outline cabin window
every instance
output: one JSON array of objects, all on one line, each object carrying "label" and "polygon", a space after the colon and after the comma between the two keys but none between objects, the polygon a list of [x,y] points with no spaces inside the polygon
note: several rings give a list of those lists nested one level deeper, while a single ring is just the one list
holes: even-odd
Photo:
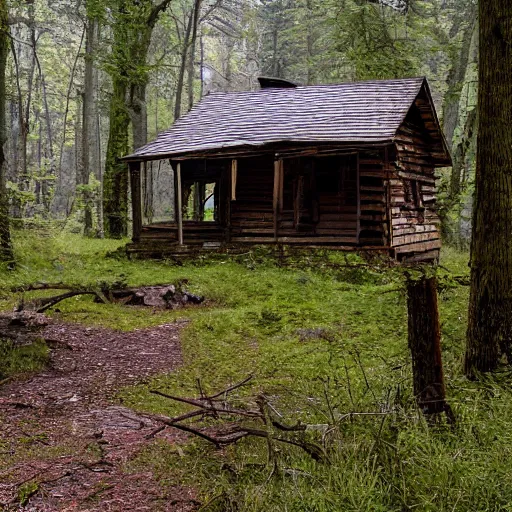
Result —
[{"label": "cabin window", "polygon": [[412,210],[417,212],[416,218],[419,223],[424,223],[424,210],[425,210],[422,197],[421,183],[416,180],[404,180],[404,199],[405,203],[403,208],[408,210]]},{"label": "cabin window", "polygon": [[421,188],[421,184],[416,180],[404,180],[404,199],[406,207],[411,208],[419,209],[424,207],[422,199]]},{"label": "cabin window", "polygon": [[183,188],[183,217],[184,221],[206,222],[213,222],[217,220],[218,204],[217,190],[218,186],[217,182],[197,181],[192,182],[185,182]]}]

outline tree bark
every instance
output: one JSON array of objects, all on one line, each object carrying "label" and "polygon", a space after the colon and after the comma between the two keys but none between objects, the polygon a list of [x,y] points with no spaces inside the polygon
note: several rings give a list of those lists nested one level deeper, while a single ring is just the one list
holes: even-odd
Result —
[{"label": "tree bark", "polygon": [[128,191],[128,177],[127,166],[119,161],[119,157],[125,156],[128,152],[128,134],[130,118],[126,104],[126,81],[121,78],[115,78],[113,86],[113,92],[110,102],[110,124],[104,176],[103,191],[104,222],[105,236],[113,238],[120,238],[127,235]]},{"label": "tree bark", "polygon": [[470,63],[470,57],[473,38],[478,26],[477,25],[476,7],[469,12],[470,22],[464,30],[462,36],[462,48],[452,56],[452,64],[447,79],[448,88],[445,94],[443,105],[443,129],[449,146],[452,148],[454,132],[459,120],[459,112],[461,93],[468,66]]},{"label": "tree bark", "polygon": [[199,26],[200,13],[202,0],[195,0],[193,12],[193,22],[192,33],[190,41],[190,46],[188,52],[188,110],[192,109],[194,102],[194,88],[195,66],[194,66],[196,46],[198,26]]},{"label": "tree bark", "polygon": [[48,178],[55,176],[55,163],[53,147],[53,135],[51,121],[51,117],[48,102],[47,91],[45,77],[43,72],[37,55],[34,48],[35,57],[38,68],[41,84],[43,101],[45,116],[45,122],[47,137],[47,151],[46,155],[49,161],[49,169],[45,171],[45,175],[42,184],[42,199],[44,207],[44,211],[46,215],[50,215],[50,202],[51,198],[49,182]]},{"label": "tree bark", "polygon": [[6,99],[6,83],[5,79],[7,59],[10,43],[9,39],[8,14],[8,9],[6,0],[0,0],[0,261],[7,262],[11,267],[13,263],[13,254],[10,233],[8,202],[6,186],[6,164],[5,160],[4,147],[6,140],[6,119],[5,115]]},{"label": "tree bark", "polygon": [[512,44],[512,3],[496,0],[479,1],[480,51],[478,109],[479,110],[476,185],[473,219],[471,254],[471,281],[465,366],[466,375],[475,378],[479,372],[488,372],[496,369],[503,354],[508,354],[508,363],[512,362],[510,355],[512,336],[512,237],[512,123]]},{"label": "tree bark", "polygon": [[191,33],[193,21],[193,12],[190,12],[189,18],[183,40],[181,59],[176,90],[175,100],[174,119],[177,120],[181,115],[181,106],[184,84],[187,60],[188,50],[189,49]]},{"label": "tree bark", "polygon": [[418,280],[408,280],[407,285],[408,307],[408,342],[412,357],[413,379],[414,392],[418,405],[425,414],[433,414],[442,412],[446,410],[446,397],[440,343],[441,339],[437,295],[437,280],[433,277],[429,278],[423,276]]},{"label": "tree bark", "polygon": [[[85,60],[84,83],[83,106],[83,124],[81,145],[82,149],[82,172],[77,175],[77,185],[88,185],[91,173],[98,177],[100,159],[99,152],[99,134],[97,130],[97,126],[98,108],[96,96],[96,91],[98,87],[98,72],[94,62],[94,56],[97,48],[99,37],[99,24],[97,18],[89,13],[87,17],[87,21],[85,39]],[[90,194],[86,193],[84,197],[84,233],[88,236],[92,235],[93,222],[92,213],[92,207]]]},{"label": "tree bark", "polygon": [[127,166],[119,161],[119,157],[125,156],[128,151],[128,131],[131,120],[133,132],[133,144],[136,149],[147,142],[146,90],[148,79],[146,65],[149,46],[153,29],[160,15],[169,6],[170,0],[163,0],[155,6],[150,0],[145,0],[133,5],[121,0],[118,13],[119,17],[115,24],[114,33],[113,53],[118,60],[116,68],[112,73],[113,85],[113,93],[110,104],[110,127],[105,168],[103,194],[105,235],[114,238],[119,238],[127,234],[128,216],[128,179]]}]

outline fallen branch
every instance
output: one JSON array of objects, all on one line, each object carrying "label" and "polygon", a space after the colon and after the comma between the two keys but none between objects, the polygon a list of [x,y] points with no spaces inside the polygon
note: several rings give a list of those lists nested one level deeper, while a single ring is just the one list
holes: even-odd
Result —
[{"label": "fallen branch", "polygon": [[104,304],[117,303],[125,305],[160,307],[168,309],[175,309],[189,304],[199,304],[203,302],[204,298],[182,289],[187,280],[183,280],[176,284],[156,285],[137,288],[126,288],[114,289],[104,285],[100,288],[80,288],[62,283],[40,283],[10,289],[19,292],[48,290],[55,289],[70,290],[65,293],[50,297],[36,299],[25,304],[23,298],[16,311],[33,311],[41,313],[51,308],[63,300],[81,295],[93,295],[96,301]]},{"label": "fallen branch", "polygon": [[34,291],[59,289],[66,290],[71,290],[76,287],[62,283],[36,283],[34,284],[25,285],[23,286],[11,287],[10,291],[15,293],[17,292],[21,292]]},{"label": "fallen branch", "polygon": [[105,301],[100,297],[96,291],[84,290],[80,290],[76,291],[72,291],[56,296],[48,298],[43,299],[39,299],[32,304],[39,304],[36,310],[37,313],[42,313],[54,306],[63,300],[76,296],[83,295],[93,295],[103,302]]},{"label": "fallen branch", "polygon": [[[309,426],[304,424],[287,425],[271,416],[273,408],[269,407],[268,400],[262,395],[258,396],[256,401],[259,406],[259,410],[230,407],[226,402],[228,394],[246,384],[251,380],[252,376],[238,383],[210,396],[206,396],[199,381],[198,386],[201,396],[197,398],[186,398],[174,396],[158,390],[150,390],[153,394],[195,407],[195,410],[174,418],[152,415],[148,415],[148,417],[165,425],[197,436],[213,444],[218,448],[226,445],[233,444],[246,437],[251,436],[266,439],[270,450],[272,441],[298,447],[310,455],[315,461],[324,462],[328,460],[327,454],[320,445],[310,442],[297,436],[299,433],[302,437]],[[183,424],[183,420],[200,417],[212,417],[219,419],[224,416],[230,418],[230,432],[226,434],[221,425],[216,435],[189,424]],[[264,428],[257,428],[253,425],[246,425],[242,423],[232,423],[233,416],[238,419],[247,418],[259,421],[263,424]],[[152,437],[164,429],[159,427],[148,435]],[[282,432],[282,435],[275,435],[275,430]]]}]

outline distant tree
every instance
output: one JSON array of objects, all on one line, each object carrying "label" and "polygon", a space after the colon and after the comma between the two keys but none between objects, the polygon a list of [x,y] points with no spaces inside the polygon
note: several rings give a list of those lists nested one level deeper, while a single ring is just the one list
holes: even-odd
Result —
[{"label": "distant tree", "polygon": [[[101,166],[98,115],[98,71],[95,61],[95,55],[98,49],[99,39],[99,13],[94,1],[87,1],[86,6],[85,58],[83,98],[83,126],[81,136],[81,143],[82,165],[77,168],[76,184],[84,190],[82,194],[84,202],[84,233],[88,235],[92,234],[93,223],[90,193],[86,191],[89,184],[89,177],[92,172],[97,179],[101,179],[100,164]],[[98,231],[101,237],[103,231],[101,209],[102,209],[101,200],[98,205]]]},{"label": "distant tree", "polygon": [[9,262],[13,262],[13,255],[10,235],[8,203],[6,185],[6,178],[5,174],[6,168],[4,145],[6,141],[6,120],[5,116],[6,106],[6,94],[5,81],[7,58],[10,46],[8,19],[8,9],[6,0],[0,0],[0,261]]},{"label": "distant tree", "polygon": [[147,142],[147,123],[146,90],[149,78],[147,61],[152,32],[160,15],[172,0],[163,0],[156,4],[149,0],[142,0],[138,2],[130,2],[126,0],[114,0],[112,57],[108,67],[113,83],[113,90],[110,102],[110,124],[104,176],[103,196],[105,236],[119,238],[127,234],[128,212],[128,179],[126,165],[118,160],[129,151],[129,127],[132,123],[133,147],[137,148]]},{"label": "distant tree", "polygon": [[487,372],[496,369],[502,356],[506,354],[511,364],[512,323],[512,98],[512,3],[502,0],[479,0],[479,26],[480,48],[478,110],[478,138],[475,197],[473,219],[471,254],[471,281],[465,371],[469,377],[475,377],[478,372]]}]

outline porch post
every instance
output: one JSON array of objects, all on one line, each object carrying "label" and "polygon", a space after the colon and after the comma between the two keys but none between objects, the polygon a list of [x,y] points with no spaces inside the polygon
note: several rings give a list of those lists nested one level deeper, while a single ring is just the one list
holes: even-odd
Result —
[{"label": "porch post", "polygon": [[282,158],[274,161],[274,178],[273,201],[274,232],[274,240],[276,243],[278,239],[279,211],[282,200],[282,186],[283,162]]},{"label": "porch post", "polygon": [[133,232],[132,238],[133,242],[139,242],[142,229],[142,218],[141,195],[140,165],[140,162],[129,162],[130,176],[131,195],[132,203],[132,210]]},{"label": "porch post", "polygon": [[360,164],[359,162],[360,158],[360,154],[361,153],[357,152],[356,159],[356,167],[357,165],[356,173],[356,177],[357,197],[356,202],[357,200],[357,216],[356,237],[356,243],[358,246],[360,242],[361,222],[361,191],[360,168]]},{"label": "porch post", "polygon": [[184,245],[183,230],[183,223],[182,200],[182,195],[181,172],[181,163],[178,162],[176,167],[175,174],[175,205],[176,213],[175,211],[176,220],[178,227],[178,241],[179,245]]}]

